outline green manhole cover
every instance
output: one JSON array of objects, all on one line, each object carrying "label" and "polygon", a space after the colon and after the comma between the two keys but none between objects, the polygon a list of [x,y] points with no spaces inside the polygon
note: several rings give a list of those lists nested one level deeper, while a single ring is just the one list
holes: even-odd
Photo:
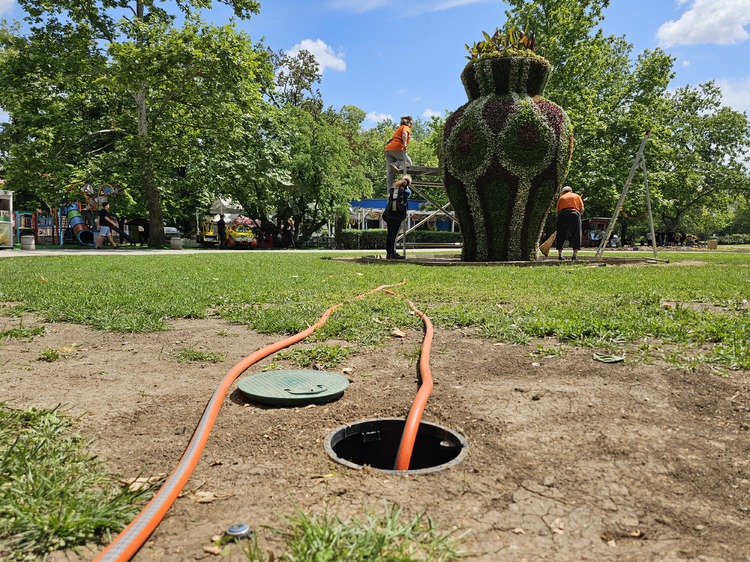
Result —
[{"label": "green manhole cover", "polygon": [[276,370],[254,374],[241,379],[238,384],[239,390],[244,393],[246,397],[253,401],[266,404],[286,406],[296,406],[329,402],[340,398],[349,384],[348,379],[333,373],[315,370]]}]

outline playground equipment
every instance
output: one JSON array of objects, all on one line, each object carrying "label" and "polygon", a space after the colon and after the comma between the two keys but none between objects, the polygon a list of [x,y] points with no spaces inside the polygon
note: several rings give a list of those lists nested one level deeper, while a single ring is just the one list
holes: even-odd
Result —
[{"label": "playground equipment", "polygon": [[66,217],[73,236],[77,240],[79,244],[86,246],[93,246],[95,238],[94,232],[90,227],[79,208],[77,204],[70,204],[65,206],[63,211]]},{"label": "playground equipment", "polygon": [[33,236],[37,242],[38,240],[38,235],[37,218],[35,213],[18,211],[15,213],[16,235],[16,242],[20,244],[22,236]]},{"label": "playground equipment", "polygon": [[[62,217],[67,218],[67,226],[71,229],[72,237],[81,245],[92,247],[97,233],[96,229],[95,215],[111,197],[115,197],[121,193],[120,188],[108,183],[96,187],[89,182],[77,181],[66,186],[64,190],[70,202],[61,206],[61,229],[64,228]],[[136,241],[120,228],[115,227],[111,228],[123,239],[134,245]],[[72,201],[83,199],[83,203]]]},{"label": "playground equipment", "polygon": [[13,230],[13,192],[6,190],[0,190],[0,248],[13,248],[13,238],[12,234]]},{"label": "playground equipment", "polygon": [[[95,204],[96,190],[89,182],[77,181],[68,185],[63,189],[66,194],[67,203],[63,203],[60,208],[60,224],[62,233],[66,223],[73,239],[83,246],[93,247],[95,239],[94,229],[95,225],[93,213],[99,206]],[[83,204],[77,202],[83,198]],[[63,241],[61,236],[61,245]]]},{"label": "playground equipment", "polygon": [[216,225],[212,219],[208,218],[200,219],[197,210],[196,213],[197,230],[196,241],[199,245],[206,247],[216,246],[219,241]]}]

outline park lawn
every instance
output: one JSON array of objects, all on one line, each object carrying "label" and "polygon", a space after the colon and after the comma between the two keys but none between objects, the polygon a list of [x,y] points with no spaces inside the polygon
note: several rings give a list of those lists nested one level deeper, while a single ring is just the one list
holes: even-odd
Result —
[{"label": "park lawn", "polygon": [[[172,318],[223,318],[269,334],[289,334],[308,328],[331,304],[346,303],[312,339],[321,344],[296,353],[314,356],[314,362],[337,361],[342,348],[322,344],[331,338],[364,345],[381,344],[397,326],[421,330],[421,320],[380,292],[358,301],[352,298],[386,283],[416,304],[439,329],[458,329],[492,341],[527,343],[546,337],[538,352],[555,353],[557,346],[581,345],[645,362],[657,357],[690,369],[704,362],[716,374],[750,366],[748,307],[750,254],[720,252],[664,253],[669,263],[596,267],[568,262],[560,267],[430,267],[407,263],[364,264],[352,259],[352,254],[240,252],[169,255],[114,255],[7,258],[0,261],[0,338],[34,338],[40,327],[3,328],[2,316],[22,316],[31,311],[50,321],[78,323],[113,332],[147,332],[169,329]],[[27,503],[34,493],[16,495],[29,505],[4,504],[21,516],[5,518],[19,524],[0,531],[0,544],[12,539],[16,559],[103,538],[109,530],[116,531],[129,521],[140,498],[119,491],[87,453],[85,442],[68,431],[68,422],[55,411],[16,411],[0,408],[4,421],[23,420],[23,430],[8,424],[4,436],[18,456],[5,455],[4,473],[37,489],[24,460],[34,458],[18,445],[17,435],[30,435],[28,448],[38,450],[36,439],[49,440],[49,427],[60,434],[53,439],[68,448],[48,449],[50,453],[31,464],[46,474],[48,465],[62,467],[58,457],[76,455],[91,472],[71,474],[59,469],[61,495],[44,491],[45,502]],[[346,536],[361,524],[334,520],[317,521],[300,512],[298,520],[289,522],[298,543],[286,546],[291,551],[319,543],[319,536]],[[93,496],[86,505],[68,489],[71,478],[85,489],[106,493],[118,501]],[[364,539],[358,531],[350,540],[380,542],[381,527],[391,529],[393,512],[386,512],[384,523],[378,523]],[[454,552],[447,536],[437,535],[427,540],[452,560]],[[411,534],[420,528],[417,520],[403,524],[405,546],[425,541]],[[48,499],[58,497],[62,519],[48,520]],[[192,361],[196,350],[187,350],[176,360]],[[248,546],[247,560],[261,558]],[[302,365],[306,357],[292,357]]]},{"label": "park lawn", "polygon": [[240,252],[128,256],[72,256],[0,259],[0,302],[11,303],[4,314],[38,313],[49,321],[80,323],[97,329],[122,332],[168,331],[170,319],[219,317],[270,334],[292,334],[309,327],[330,305],[346,302],[316,336],[320,340],[335,338],[363,344],[379,344],[395,326],[420,326],[420,320],[403,307],[393,306],[392,298],[382,294],[354,302],[351,298],[380,285],[402,283],[396,290],[419,306],[438,328],[460,328],[497,341],[526,343],[535,338],[556,338],[563,342],[612,350],[637,347],[647,357],[658,343],[670,346],[665,358],[711,363],[722,368],[750,368],[748,300],[750,296],[750,254],[723,252],[672,252],[659,255],[670,263],[598,267],[568,264],[558,267],[434,267],[405,263],[366,264],[352,260],[352,254]]}]

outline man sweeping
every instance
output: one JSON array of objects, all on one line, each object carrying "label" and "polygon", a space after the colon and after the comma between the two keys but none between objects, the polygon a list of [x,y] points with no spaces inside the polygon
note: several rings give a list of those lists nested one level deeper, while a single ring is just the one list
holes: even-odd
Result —
[{"label": "man sweeping", "polygon": [[570,186],[565,186],[562,190],[559,198],[557,202],[556,245],[559,260],[563,261],[563,248],[565,241],[569,239],[570,245],[573,250],[572,260],[577,260],[577,254],[581,247],[582,229],[581,216],[584,211],[584,204],[582,199],[579,194],[574,193]]}]

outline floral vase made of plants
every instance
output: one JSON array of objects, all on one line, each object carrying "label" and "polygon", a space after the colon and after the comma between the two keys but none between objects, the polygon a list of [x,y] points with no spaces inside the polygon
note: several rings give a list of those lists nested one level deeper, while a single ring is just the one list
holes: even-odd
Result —
[{"label": "floral vase made of plants", "polygon": [[573,150],[572,126],[563,109],[542,96],[552,68],[548,61],[534,53],[534,36],[512,29],[505,34],[485,35],[485,40],[469,48],[470,59],[461,76],[469,101],[452,113],[446,121],[443,135],[441,167],[446,191],[460,225],[463,238],[462,259],[466,261],[525,261],[533,259],[546,218],[564,183]]}]

